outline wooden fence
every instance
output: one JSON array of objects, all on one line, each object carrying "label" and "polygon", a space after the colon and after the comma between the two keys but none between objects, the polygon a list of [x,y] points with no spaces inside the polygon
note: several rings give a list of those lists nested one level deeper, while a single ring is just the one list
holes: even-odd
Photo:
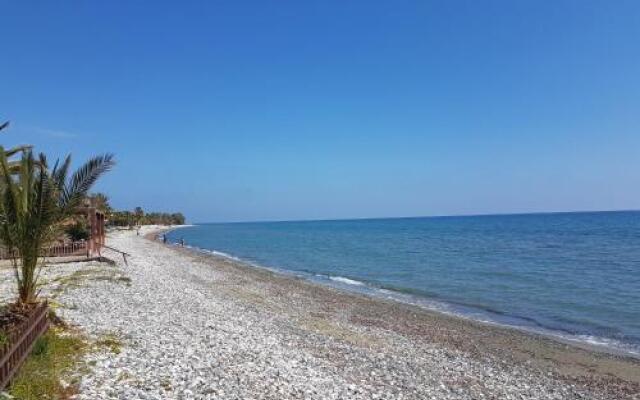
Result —
[{"label": "wooden fence", "polygon": [[[61,244],[57,244],[49,247],[43,250],[40,255],[42,257],[63,257],[84,255],[88,255],[89,247],[89,241],[77,241],[75,242]],[[0,247],[0,259],[8,259],[13,258],[13,253],[9,250],[3,247]]]},{"label": "wooden fence", "polygon": [[87,253],[87,249],[88,241],[77,241],[75,242],[57,245],[54,245],[45,250],[43,256],[48,257],[60,257],[77,255]]},{"label": "wooden fence", "polygon": [[36,341],[47,329],[49,324],[48,315],[48,303],[40,303],[29,318],[21,323],[16,329],[9,333],[4,345],[0,345],[0,391],[6,387],[17,372],[24,361],[31,351]]}]

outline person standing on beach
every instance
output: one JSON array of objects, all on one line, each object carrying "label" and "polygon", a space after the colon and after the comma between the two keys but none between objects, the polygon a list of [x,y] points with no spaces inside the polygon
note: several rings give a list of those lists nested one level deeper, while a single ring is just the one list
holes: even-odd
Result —
[{"label": "person standing on beach", "polygon": [[168,243],[167,242],[167,239],[166,234],[163,234],[163,235],[162,239],[164,244]]},{"label": "person standing on beach", "polygon": [[180,240],[180,244],[183,248],[185,244],[184,238],[181,238]]}]

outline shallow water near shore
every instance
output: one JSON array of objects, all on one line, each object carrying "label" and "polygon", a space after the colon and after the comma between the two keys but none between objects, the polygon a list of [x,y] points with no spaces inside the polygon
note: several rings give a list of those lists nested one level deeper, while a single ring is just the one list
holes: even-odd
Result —
[{"label": "shallow water near shore", "polygon": [[294,274],[316,282],[423,306],[427,308],[489,322],[504,324],[580,342],[604,346],[636,356],[640,354],[640,212],[602,212],[456,217],[406,218],[358,220],[215,224],[201,224],[169,232],[169,240],[176,242],[183,237],[188,245],[260,266]]}]

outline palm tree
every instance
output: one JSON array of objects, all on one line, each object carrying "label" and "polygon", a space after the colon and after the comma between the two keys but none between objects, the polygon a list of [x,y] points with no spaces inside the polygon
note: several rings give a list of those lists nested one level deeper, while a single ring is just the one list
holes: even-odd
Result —
[{"label": "palm tree", "polygon": [[0,238],[5,246],[15,254],[13,264],[20,304],[34,303],[37,297],[38,267],[41,252],[55,236],[61,222],[74,214],[81,205],[87,193],[100,176],[109,170],[114,165],[113,156],[108,154],[92,158],[69,177],[69,171],[71,160],[70,155],[60,164],[56,162],[53,169],[49,169],[46,157],[42,152],[36,160],[30,149],[24,150],[17,169],[13,170],[3,147],[0,145]]}]

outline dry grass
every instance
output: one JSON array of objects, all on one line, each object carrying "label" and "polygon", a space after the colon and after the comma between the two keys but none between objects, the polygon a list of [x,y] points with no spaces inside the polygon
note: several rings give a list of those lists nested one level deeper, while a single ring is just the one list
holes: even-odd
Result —
[{"label": "dry grass", "polygon": [[100,348],[106,348],[110,351],[115,354],[120,354],[122,347],[122,342],[116,334],[110,333],[105,335],[100,339],[95,342],[95,345]]},{"label": "dry grass", "polygon": [[89,281],[106,281],[123,284],[130,286],[131,284],[131,279],[116,269],[107,267],[101,267],[99,268],[89,268],[76,271],[70,274],[52,279],[50,282],[42,283],[47,285],[56,284],[57,286],[52,290],[51,297],[55,298],[62,293],[71,288],[79,288],[87,285]]}]

